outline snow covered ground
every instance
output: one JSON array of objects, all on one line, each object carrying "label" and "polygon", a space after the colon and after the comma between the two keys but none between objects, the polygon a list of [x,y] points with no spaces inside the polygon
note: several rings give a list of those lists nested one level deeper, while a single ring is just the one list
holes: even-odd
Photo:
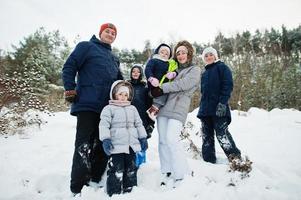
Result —
[{"label": "snow covered ground", "polygon": [[[157,142],[158,138],[155,130],[149,142],[149,149],[147,153],[147,163],[141,166],[138,172],[138,187],[134,188],[132,193],[121,195],[116,195],[109,199],[103,188],[96,190],[90,187],[83,187],[81,199],[95,200],[102,199],[145,200],[181,200],[200,199],[209,200],[227,199],[231,200],[252,199],[257,200],[261,199],[274,200],[281,199],[297,200],[301,198],[301,112],[290,109],[275,109],[269,112],[257,108],[253,108],[246,112],[232,111],[232,122],[229,128],[236,143],[244,155],[248,155],[253,162],[253,169],[250,173],[250,177],[242,179],[239,172],[228,172],[229,169],[226,158],[221,149],[216,142],[218,164],[205,163],[200,157],[192,159],[192,152],[187,152],[188,161],[195,175],[194,177],[188,177],[176,188],[163,188],[159,186],[160,175]],[[0,200],[36,200],[71,199],[69,188],[71,162],[73,151],[76,119],[67,113],[57,113],[52,117],[45,116],[48,123],[42,126],[41,130],[29,131],[25,134],[5,137],[0,136]],[[200,147],[201,139],[199,135],[193,134],[199,130],[200,124],[199,120],[195,117],[197,110],[189,114],[189,119],[194,125],[190,131],[194,142]],[[183,140],[183,146],[187,149],[188,142]]]}]

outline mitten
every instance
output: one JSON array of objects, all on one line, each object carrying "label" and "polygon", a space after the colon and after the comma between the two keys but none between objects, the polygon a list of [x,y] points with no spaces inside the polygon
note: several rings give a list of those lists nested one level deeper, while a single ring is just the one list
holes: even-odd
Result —
[{"label": "mitten", "polygon": [[175,73],[177,72],[168,72],[166,75],[166,77],[170,80],[175,78],[177,74]]},{"label": "mitten", "polygon": [[111,139],[105,139],[101,142],[104,142],[102,144],[104,152],[109,156],[110,154],[111,156],[111,151],[114,147],[111,141]]},{"label": "mitten", "polygon": [[159,87],[155,87],[151,89],[151,96],[154,98],[158,97],[163,95],[163,90]]},{"label": "mitten", "polygon": [[156,78],[152,77],[151,76],[148,80],[151,84],[153,87],[158,87],[159,85],[159,80]]},{"label": "mitten", "polygon": [[144,151],[139,151],[141,152],[136,152],[136,160],[135,161],[136,167],[139,167],[141,164],[146,162],[146,152]]},{"label": "mitten", "polygon": [[146,138],[139,138],[139,140],[141,147],[141,151],[146,151],[148,148],[148,143]]},{"label": "mitten", "polygon": [[150,124],[148,125],[147,125],[145,129],[147,134],[147,139],[152,137],[151,136],[151,135],[153,131],[154,127],[154,125]]},{"label": "mitten", "polygon": [[77,94],[76,90],[68,90],[64,92],[64,97],[67,102],[72,103],[74,102],[77,95]]},{"label": "mitten", "polygon": [[219,103],[218,104],[216,110],[216,116],[220,117],[224,117],[226,114],[227,106],[225,104]]}]

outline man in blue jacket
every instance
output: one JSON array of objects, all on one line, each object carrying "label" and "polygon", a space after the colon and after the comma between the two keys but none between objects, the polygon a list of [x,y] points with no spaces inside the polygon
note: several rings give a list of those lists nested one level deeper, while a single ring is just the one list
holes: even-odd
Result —
[{"label": "man in blue jacket", "polygon": [[116,38],[117,32],[116,26],[110,23],[106,23],[101,25],[99,33],[99,40],[94,34],[89,41],[82,41],[77,45],[64,64],[62,76],[65,90],[65,100],[71,103],[71,115],[76,116],[77,120],[75,144],[72,167],[70,188],[72,193],[76,195],[80,193],[84,185],[99,183],[106,168],[108,158],[104,152],[99,137],[99,130],[100,114],[103,108],[108,104],[111,85],[114,81],[124,79],[119,68],[119,60],[112,52],[111,45]]},{"label": "man in blue jacket", "polygon": [[202,56],[205,63],[205,70],[201,77],[201,99],[199,111],[197,116],[202,122],[202,137],[203,141],[202,148],[202,156],[205,161],[215,163],[216,161],[214,137],[214,131],[221,147],[230,161],[235,158],[241,158],[241,152],[236,146],[234,141],[228,129],[228,126],[231,121],[231,115],[228,103],[233,89],[233,83],[232,74],[228,66],[226,65],[218,59],[217,51],[213,47],[208,47],[203,50]]}]

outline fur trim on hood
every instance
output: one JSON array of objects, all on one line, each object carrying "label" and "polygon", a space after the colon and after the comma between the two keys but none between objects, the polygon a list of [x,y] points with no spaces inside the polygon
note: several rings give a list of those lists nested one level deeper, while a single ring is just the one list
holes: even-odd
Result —
[{"label": "fur trim on hood", "polygon": [[115,97],[114,96],[118,90],[120,86],[125,86],[129,88],[129,99],[127,100],[132,101],[134,93],[133,95],[133,88],[131,84],[127,81],[123,80],[118,80],[114,82],[111,87],[110,94],[110,98],[111,100],[115,100]]},{"label": "fur trim on hood", "polygon": [[188,66],[190,66],[192,64],[194,55],[194,50],[193,46],[187,41],[185,40],[178,42],[176,46],[174,47],[174,51],[173,56],[174,54],[174,59],[177,63],[178,62],[177,58],[176,53],[179,47],[182,46],[186,47],[187,51],[188,49],[187,56],[187,63],[184,63]]}]

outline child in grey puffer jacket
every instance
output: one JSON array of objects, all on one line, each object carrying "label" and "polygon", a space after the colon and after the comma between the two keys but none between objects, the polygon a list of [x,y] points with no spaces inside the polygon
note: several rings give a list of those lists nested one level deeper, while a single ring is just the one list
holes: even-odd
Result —
[{"label": "child in grey puffer jacket", "polygon": [[135,164],[135,153],[142,150],[146,150],[148,146],[146,137],[147,135],[137,110],[131,103],[133,96],[133,90],[131,84],[126,81],[119,80],[114,82],[111,88],[109,105],[106,106],[101,113],[100,132],[100,137],[103,142],[103,147],[106,154],[111,156],[108,163],[107,182],[107,192],[109,196],[123,192],[130,192],[134,186],[137,186],[137,168]]}]

